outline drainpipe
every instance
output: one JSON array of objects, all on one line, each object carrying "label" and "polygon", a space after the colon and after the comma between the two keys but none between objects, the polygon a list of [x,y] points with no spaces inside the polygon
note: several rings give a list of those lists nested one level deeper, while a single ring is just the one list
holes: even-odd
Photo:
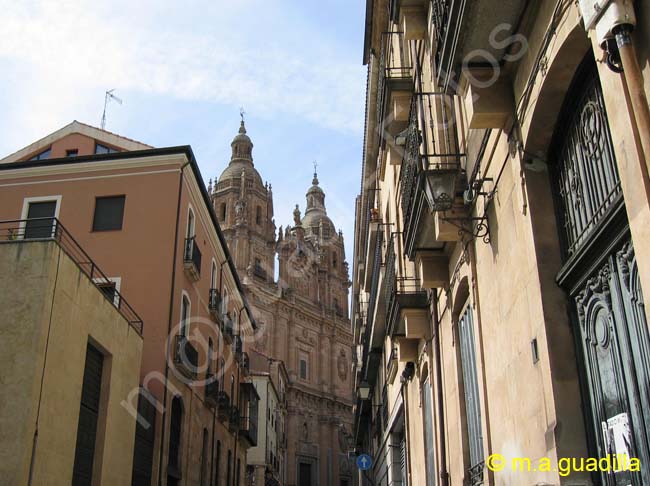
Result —
[{"label": "drainpipe", "polygon": [[437,289],[433,290],[433,314],[435,334],[435,355],[437,390],[438,413],[439,421],[440,460],[440,474],[441,486],[448,486],[449,482],[449,475],[447,469],[447,456],[446,447],[445,424],[445,410],[443,400],[442,366],[441,355],[440,323],[438,311],[438,298]]},{"label": "drainpipe", "polygon": [[631,35],[633,25],[623,24],[613,28],[623,70],[622,77],[627,87],[630,103],[632,107],[632,121],[635,126],[641,145],[644,161],[641,165],[641,171],[643,176],[646,193],[649,192],[650,184],[648,170],[650,163],[650,111],[646,94],[644,89],[643,78],[638,62]]},{"label": "drainpipe", "polygon": [[[174,238],[174,244],[171,274],[171,285],[169,305],[167,338],[169,339],[172,327],[173,317],[173,306],[175,289],[176,263],[178,243],[180,215],[182,188],[184,168],[190,164],[190,160],[181,166],[180,173],[178,191],[176,219]],[[168,359],[165,359],[165,388],[163,392],[163,410],[161,420],[161,439],[159,451],[158,485],[162,486],[163,454],[166,431],[165,423],[167,407],[167,387],[169,371],[169,364]]]}]

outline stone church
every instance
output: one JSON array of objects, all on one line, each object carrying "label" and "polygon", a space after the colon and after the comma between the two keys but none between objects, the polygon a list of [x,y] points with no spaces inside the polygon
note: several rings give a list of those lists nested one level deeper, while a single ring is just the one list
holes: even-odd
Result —
[{"label": "stone church", "polygon": [[[348,313],[348,291],[350,284],[342,234],[327,215],[324,192],[315,173],[307,192],[304,216],[297,203],[293,215],[293,223],[284,229],[275,225],[271,184],[264,183],[253,163],[252,153],[253,145],[242,120],[239,132],[233,139],[231,161],[210,190],[213,204],[236,266],[241,276],[259,328],[250,356],[251,368],[266,372],[272,362],[282,361],[288,373],[288,383],[279,385],[285,398],[284,419],[277,453],[282,459],[282,471],[276,471],[280,484],[303,486],[353,485],[353,463],[347,457],[347,444],[352,422],[352,338]],[[262,408],[259,413],[276,413]]]}]

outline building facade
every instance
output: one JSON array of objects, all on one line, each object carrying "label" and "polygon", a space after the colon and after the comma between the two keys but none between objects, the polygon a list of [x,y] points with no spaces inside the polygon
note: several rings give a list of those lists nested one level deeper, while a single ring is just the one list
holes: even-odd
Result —
[{"label": "building facade", "polygon": [[[259,403],[259,429],[257,446],[250,449],[247,454],[247,465],[251,479],[251,483],[271,486],[286,484],[286,411],[286,386],[288,379],[284,365],[281,361],[275,361],[265,357],[267,361],[267,371],[251,371],[251,380],[255,387],[260,398]],[[260,369],[262,365],[262,360],[254,360]]]},{"label": "building facade", "polygon": [[[650,458],[650,376],[650,338],[642,288],[650,289],[650,257],[646,246],[650,216],[650,119],[647,96],[650,86],[650,10],[645,2],[614,2],[594,21],[593,2],[556,0],[529,2],[414,0],[367,0],[364,57],[369,70],[361,193],[356,201],[352,313],[356,352],[354,381],[357,389],[354,432],[358,451],[373,455],[373,468],[359,480],[374,485],[650,484],[649,471],[589,471],[584,468],[560,469],[567,458],[600,458],[622,453],[646,463]],[[488,468],[492,454],[500,454],[506,466],[500,471]],[[531,468],[510,467],[514,457],[530,459]]]},{"label": "building facade", "polygon": [[21,226],[20,221],[0,223],[0,305],[2,316],[0,347],[2,359],[2,405],[0,409],[0,475],[2,484],[49,484],[54,485],[87,484],[95,477],[98,484],[128,484],[131,478],[136,422],[119,404],[138,385],[143,344],[141,320],[122,295],[114,292],[107,297],[101,272],[93,264],[94,273],[90,273],[84,250],[76,244],[58,221],[53,235],[51,222],[44,235],[43,227]]},{"label": "building facade", "polygon": [[56,216],[107,275],[111,291],[125,293],[144,322],[142,363],[139,384],[118,399],[127,417],[138,417],[131,471],[126,461],[120,466],[133,485],[241,485],[246,477],[246,450],[256,444],[257,394],[247,375],[250,366],[246,349],[256,328],[254,320],[190,147],[155,148],[76,122],[0,161],[0,220],[24,220],[29,228],[39,216],[52,225],[51,218]]},{"label": "building facade", "polygon": [[242,120],[239,132],[233,140],[231,162],[215,182],[211,195],[214,207],[238,271],[243,275],[244,287],[258,326],[250,355],[252,371],[267,371],[269,361],[283,361],[288,377],[286,388],[286,431],[280,439],[286,473],[286,485],[351,485],[353,477],[352,464],[348,458],[347,444],[339,439],[345,430],[350,433],[352,421],[351,336],[348,314],[348,296],[349,280],[342,233],[337,231],[325,209],[325,195],[315,174],[306,196],[307,202],[304,217],[296,204],[292,225],[276,230],[274,219],[272,186],[263,182],[253,163],[252,152],[253,145]]}]

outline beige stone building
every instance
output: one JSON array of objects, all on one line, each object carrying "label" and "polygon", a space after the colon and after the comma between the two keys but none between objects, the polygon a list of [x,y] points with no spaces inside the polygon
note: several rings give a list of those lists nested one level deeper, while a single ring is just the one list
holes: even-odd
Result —
[{"label": "beige stone building", "polygon": [[[647,2],[539,1],[367,0],[364,61],[368,66],[367,103],[361,193],[357,199],[352,313],[356,354],[354,379],[357,391],[354,432],[358,450],[374,457],[371,471],[360,477],[365,485],[650,485],[650,470],[609,472],[561,469],[567,458],[602,458],[620,452],[650,462],[650,340],[642,287],[650,288],[650,256],[647,243],[650,224],[650,119],[647,96],[650,86],[650,11]],[[505,462],[502,470],[487,468],[494,453]],[[512,467],[513,457],[529,458],[532,467]],[[539,467],[547,458],[551,469]]]},{"label": "beige stone building", "polygon": [[120,403],[138,384],[143,345],[141,320],[122,295],[113,291],[109,297],[105,287],[108,282],[83,250],[59,222],[55,228],[23,224],[19,221],[0,222],[0,306],[2,310],[0,330],[0,358],[2,365],[0,401],[0,485],[63,485],[100,484],[128,484],[131,479],[136,420]]},{"label": "beige stone building", "polygon": [[331,485],[344,486],[352,484],[353,476],[352,464],[347,455],[347,443],[339,439],[345,432],[350,433],[352,421],[351,335],[348,314],[348,296],[349,280],[342,233],[337,231],[325,209],[325,194],[315,174],[306,196],[307,202],[304,217],[296,205],[293,224],[277,230],[274,222],[272,187],[263,182],[253,163],[252,152],[253,145],[242,122],[239,132],[232,142],[232,157],[228,166],[215,182],[211,195],[215,211],[238,270],[243,276],[245,292],[251,304],[258,327],[251,357],[251,370],[268,371],[268,359],[283,361],[288,375],[286,386],[286,432],[281,438],[282,462],[286,468],[285,485]]},{"label": "beige stone building", "polygon": [[[286,400],[286,389],[288,382],[288,377],[282,361],[275,361],[264,357],[267,363],[267,371],[251,371],[250,375],[251,381],[255,387],[260,398],[259,403],[258,440],[256,446],[248,450],[247,457],[247,465],[251,477],[251,483],[258,485],[283,485],[287,483],[286,476],[286,417],[287,413]],[[262,360],[255,360],[258,368],[262,368]]]},{"label": "beige stone building", "polygon": [[[114,389],[116,400],[124,402],[123,410],[139,415],[131,461],[123,460],[119,468],[120,480],[102,482],[93,470],[93,484],[109,484],[206,486],[210,484],[239,485],[245,482],[247,449],[256,445],[257,395],[248,377],[249,363],[247,351],[255,329],[255,322],[190,146],[155,148],[78,122],[74,122],[0,161],[0,221],[21,220],[28,233],[47,232],[56,216],[107,275],[105,292],[124,292],[145,323],[141,367],[139,362],[132,367],[142,371],[130,390]],[[72,352],[79,354],[80,333],[68,336]],[[65,393],[58,396],[64,401],[76,396]],[[45,218],[45,228],[38,227],[38,217]],[[118,474],[118,470],[102,470],[102,474]],[[108,343],[109,352],[119,345]],[[2,275],[2,284],[10,284]],[[125,449],[133,439],[125,440]]]}]

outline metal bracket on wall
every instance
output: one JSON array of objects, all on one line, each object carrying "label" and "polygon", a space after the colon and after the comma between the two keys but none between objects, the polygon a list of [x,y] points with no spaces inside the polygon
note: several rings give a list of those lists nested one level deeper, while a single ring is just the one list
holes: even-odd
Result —
[{"label": "metal bracket on wall", "polygon": [[484,188],[485,182],[493,182],[493,178],[478,178],[470,183],[468,188],[464,192],[463,197],[465,206],[469,206],[470,213],[476,205],[476,202],[479,197],[483,200],[480,216],[454,217],[444,215],[440,218],[458,228],[458,234],[463,240],[466,235],[471,239],[478,238],[482,239],[484,243],[488,244],[491,242],[490,235],[489,222],[487,212],[490,204],[496,192],[496,187],[488,191]]}]

